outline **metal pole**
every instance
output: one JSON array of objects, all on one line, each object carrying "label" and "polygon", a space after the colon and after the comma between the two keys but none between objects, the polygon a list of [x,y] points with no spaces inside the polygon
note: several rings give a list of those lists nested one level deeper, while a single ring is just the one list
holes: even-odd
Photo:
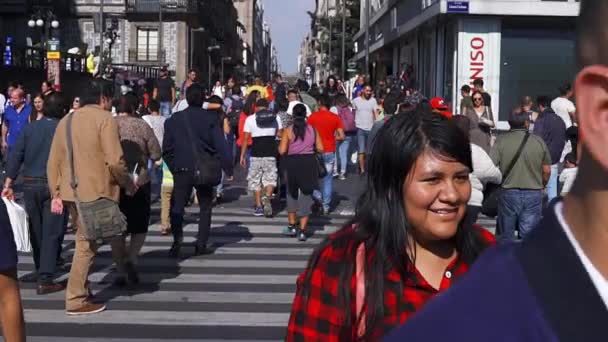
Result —
[{"label": "metal pole", "polygon": [[342,9],[342,48],[341,69],[342,79],[344,82],[345,78],[345,42],[346,20],[346,0],[343,0]]},{"label": "metal pole", "polygon": [[104,0],[100,0],[100,48],[99,65],[98,67],[100,75],[103,75],[104,71],[103,69],[104,39],[104,33],[105,29],[104,20]]},{"label": "metal pole", "polygon": [[159,41],[158,43],[159,49],[159,55],[160,67],[162,67],[164,63],[163,44],[163,15],[162,11],[163,7],[163,1],[159,0],[159,33],[158,37]]},{"label": "metal pole", "polygon": [[211,70],[211,52],[208,48],[208,90],[210,93],[211,89],[211,77],[212,79]]},{"label": "metal pole", "polygon": [[370,0],[365,0],[366,11],[365,20],[365,29],[366,27],[365,36],[365,68],[364,68],[366,75],[370,76],[369,75],[370,71],[369,66],[369,55],[370,51],[369,46],[370,36],[369,38],[370,24],[370,15],[371,11],[370,6]]},{"label": "metal pole", "polygon": [[329,64],[328,62],[329,68],[329,75],[333,74],[332,73],[332,27],[332,19],[330,15],[329,14],[329,9],[328,7],[328,11],[329,29],[329,43],[328,52]]},{"label": "metal pole", "polygon": [[224,84],[224,57],[222,57],[221,60],[221,73],[220,78],[222,87]]}]

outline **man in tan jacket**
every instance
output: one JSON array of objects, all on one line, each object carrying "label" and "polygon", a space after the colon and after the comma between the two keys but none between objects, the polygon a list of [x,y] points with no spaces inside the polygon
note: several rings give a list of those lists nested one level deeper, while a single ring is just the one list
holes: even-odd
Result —
[{"label": "man in tan jacket", "polygon": [[[109,111],[111,107],[111,92],[109,86],[102,80],[94,80],[89,83],[80,96],[82,107],[73,113],[72,132],[74,164],[75,173],[78,180],[78,196],[83,203],[103,198],[119,201],[120,187],[126,188],[128,192],[135,192],[134,185],[129,176],[123,157],[123,153],[119,139],[117,124]],[[88,287],[88,274],[98,247],[96,242],[85,240],[79,219],[76,223],[75,251],[66,292],[66,311],[68,315],[84,315],[105,311],[105,305],[91,302]],[[58,124],[52,144],[47,167],[48,182],[53,199],[52,204],[52,211],[61,212],[65,204],[73,218],[79,218],[75,202],[74,193],[70,185],[71,174],[66,137],[66,118]]]}]

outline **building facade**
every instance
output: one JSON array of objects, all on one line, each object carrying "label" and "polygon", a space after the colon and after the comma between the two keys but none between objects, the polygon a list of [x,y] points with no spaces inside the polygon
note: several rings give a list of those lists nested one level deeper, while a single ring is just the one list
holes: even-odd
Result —
[{"label": "building facade", "polygon": [[[33,0],[29,1],[3,0],[0,4],[0,39],[5,40],[8,36],[12,37],[14,44],[28,46],[42,40],[44,35],[37,29],[27,29],[27,21],[38,13],[50,10],[57,16],[61,26],[54,32],[60,40],[62,49],[78,48],[82,54],[94,53],[98,55],[100,48],[105,51],[110,50],[111,62],[118,68],[124,66],[156,69],[166,65],[180,85],[185,78],[189,68],[198,68],[202,83],[210,78],[220,79],[219,65],[223,59],[228,74],[241,62],[241,45],[238,33],[238,14],[231,0]],[[114,33],[114,39],[110,40],[103,28]],[[209,50],[208,47],[219,45],[219,50]]]},{"label": "building facade", "polygon": [[430,0],[361,0],[361,31],[356,35],[355,58],[363,72],[368,70],[373,81],[391,75],[399,77],[408,68],[413,71],[417,86],[426,96],[443,96],[455,108],[459,108],[459,90],[462,85],[471,83],[476,79],[483,79],[487,91],[492,95],[492,108],[502,122],[523,95],[555,95],[557,87],[574,77],[576,65],[574,52],[575,36],[575,21],[579,11],[579,2],[572,0],[555,1],[533,0],[476,0],[464,1]]},{"label": "building facade", "polygon": [[257,0],[234,0],[234,5],[237,9],[239,21],[242,25],[243,31],[243,63],[249,76],[257,75],[269,80],[274,72],[278,71],[278,65],[276,62],[276,49],[273,48],[269,25],[266,21],[264,15],[264,8],[262,2]]}]

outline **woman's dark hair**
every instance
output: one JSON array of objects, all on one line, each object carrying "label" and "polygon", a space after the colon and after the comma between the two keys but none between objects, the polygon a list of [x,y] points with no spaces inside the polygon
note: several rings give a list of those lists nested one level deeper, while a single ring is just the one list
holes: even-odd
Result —
[{"label": "woman's dark hair", "polygon": [[339,107],[345,107],[351,104],[350,103],[350,102],[346,96],[341,94],[342,95],[338,95],[335,100],[335,105]]},{"label": "woman's dark hair", "polygon": [[298,139],[304,140],[306,132],[307,120],[307,116],[306,118],[307,112],[306,107],[302,104],[297,104],[293,109],[293,115],[292,113],[293,121],[293,132],[295,137],[294,141]]},{"label": "woman's dark hair", "polygon": [[136,111],[138,107],[138,100],[136,95],[130,92],[121,96],[119,99],[117,111],[119,113],[126,113],[130,116],[136,116]]},{"label": "woman's dark hair", "polygon": [[[38,93],[33,97],[34,101],[37,97],[38,98],[42,99],[43,103],[43,106],[42,111],[45,116],[46,114],[46,98],[42,93]],[[38,114],[33,108],[33,101],[32,103],[32,109],[28,118],[29,123],[30,122],[33,122],[37,120]]]},{"label": "woman's dark hair", "polygon": [[[416,255],[410,248],[415,232],[405,213],[403,195],[404,183],[414,168],[419,157],[426,151],[446,160],[459,162],[472,170],[471,148],[468,137],[449,120],[441,115],[432,113],[409,113],[404,115],[397,115],[386,122],[378,132],[368,164],[366,191],[362,194],[357,203],[355,217],[342,229],[350,229],[356,224],[356,230],[351,234],[337,234],[330,240],[325,240],[314,253],[309,262],[305,285],[311,284],[312,270],[316,267],[324,250],[328,248],[344,248],[348,246],[356,246],[347,250],[348,255],[342,260],[342,264],[337,274],[337,284],[350,284],[355,267],[357,246],[364,242],[368,251],[373,251],[374,257],[368,259],[365,272],[366,294],[364,307],[368,308],[366,316],[367,337],[362,340],[368,340],[377,327],[382,326],[385,313],[384,299],[385,289],[389,284],[385,284],[385,276],[389,270],[393,269],[400,273],[402,284],[411,277]],[[453,240],[459,256],[465,263],[472,263],[485,247],[482,237],[470,226],[465,226],[462,221]],[[354,318],[350,310],[354,296],[350,290],[350,286],[337,286],[338,305],[345,308],[343,336],[349,336]],[[411,308],[399,307],[398,318]],[[305,287],[302,293],[307,297],[309,288]],[[403,298],[395,298],[399,303]]]},{"label": "woman's dark hair", "polygon": [[51,118],[57,119],[61,119],[65,116],[66,110],[66,105],[64,96],[59,92],[54,92],[45,97],[44,110],[45,116]]},{"label": "woman's dark hair", "polygon": [[103,97],[110,99],[112,98],[112,88],[110,83],[102,79],[93,79],[88,82],[84,87],[80,95],[80,100],[81,106],[90,105],[95,105],[100,103],[100,99]]},{"label": "woman's dark hair", "polygon": [[258,95],[260,94],[260,92],[256,90],[252,91],[251,91],[246,100],[243,111],[247,116],[254,114],[255,112],[254,110]]},{"label": "woman's dark hair", "polygon": [[148,104],[148,110],[151,112],[157,112],[160,110],[160,106],[159,102],[153,99],[151,99]]},{"label": "woman's dark hair", "polygon": [[[336,76],[332,75],[330,75],[329,77],[328,75],[326,82],[325,81],[325,86],[328,92],[331,92],[336,93],[337,91],[337,80]],[[334,81],[334,85],[330,87],[330,80],[332,80]]]}]

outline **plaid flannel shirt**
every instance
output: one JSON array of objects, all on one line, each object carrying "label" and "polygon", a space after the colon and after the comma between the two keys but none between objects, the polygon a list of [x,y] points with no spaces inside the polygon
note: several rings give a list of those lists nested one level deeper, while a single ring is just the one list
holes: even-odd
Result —
[{"label": "plaid flannel shirt", "polygon": [[[355,244],[356,239],[349,239],[347,235],[353,235],[355,229],[351,227],[338,231],[328,238],[333,241],[350,241],[344,244],[331,243],[322,251],[318,263],[314,269],[307,269],[297,279],[297,289],[290,316],[286,341],[352,341],[357,340],[355,299],[356,285],[356,277],[354,271],[349,285],[351,292],[351,322],[345,322],[344,308],[340,304],[337,294],[339,286],[346,286],[339,283],[338,275],[344,259],[352,255],[352,251],[357,248]],[[403,284],[399,272],[395,269],[389,270],[385,277],[384,308],[385,315],[383,319],[383,324],[374,331],[370,331],[373,340],[378,340],[392,329],[402,324],[435,295],[451,286],[453,282],[468,270],[470,266],[457,257],[447,268],[442,279],[439,290],[431,286],[413,266],[410,270],[412,275]],[[488,246],[496,243],[495,237],[488,231],[478,226],[474,226]],[[309,272],[312,272],[310,284],[303,284]],[[344,336],[344,326],[350,326],[348,335]],[[304,286],[308,287],[308,298],[304,294]],[[366,251],[368,257],[373,257],[373,251]]]}]

